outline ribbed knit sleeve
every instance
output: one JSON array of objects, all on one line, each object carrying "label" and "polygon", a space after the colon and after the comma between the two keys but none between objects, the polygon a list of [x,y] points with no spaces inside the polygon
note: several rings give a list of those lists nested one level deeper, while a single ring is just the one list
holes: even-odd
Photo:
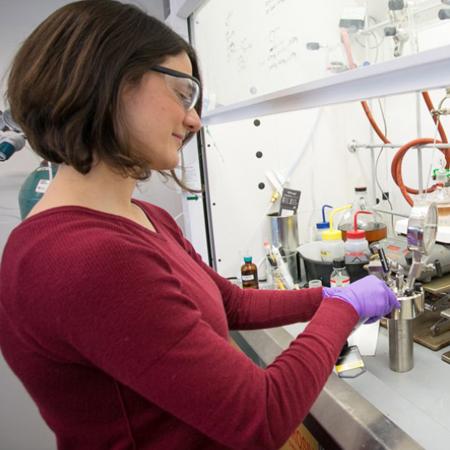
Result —
[{"label": "ribbed knit sleeve", "polygon": [[221,276],[206,264],[190,243],[182,234],[175,221],[164,210],[159,210],[165,224],[179,241],[191,256],[209,275],[218,287],[221,293],[228,320],[229,328],[233,330],[246,330],[266,328],[281,326],[299,322],[309,321],[314,315],[322,300],[322,289],[318,288],[298,290],[266,290],[242,289]]},{"label": "ribbed knit sleeve", "polygon": [[[55,305],[54,317],[65,317],[59,328],[60,337],[90,362],[163,409],[221,444],[234,449],[275,449],[281,446],[305,416],[328,378],[338,354],[357,319],[350,305],[338,300],[323,300],[307,329],[265,370],[259,368],[246,356],[232,347],[203,320],[202,314],[191,300],[188,292],[184,292],[162,256],[138,249],[130,245],[119,246],[106,242],[101,245],[102,251],[85,262],[85,288],[80,298]],[[103,273],[101,278],[92,274]]]},{"label": "ribbed knit sleeve", "polygon": [[322,300],[322,288],[317,288],[297,290],[270,290],[242,289],[221,276],[203,262],[200,256],[195,251],[190,243],[186,239],[184,244],[191,256],[198,262],[214,281],[221,292],[230,329],[235,330],[246,330],[266,328],[281,326],[299,322],[309,321],[316,312]]},{"label": "ribbed knit sleeve", "polygon": [[[0,345],[5,358],[36,400],[42,414],[64,444],[61,448],[80,448],[86,450],[116,447],[131,448],[133,438],[148,442],[138,448],[208,448],[250,450],[279,449],[305,417],[326,382],[341,349],[358,318],[354,308],[340,299],[321,299],[320,290],[283,293],[243,292],[220,277],[200,261],[191,247],[156,209],[149,210],[157,230],[156,234],[126,219],[79,207],[62,207],[37,215],[26,221],[13,232],[5,249],[0,274]],[[312,317],[308,326],[274,362],[264,370],[228,342],[228,325],[235,327],[271,326]]]}]

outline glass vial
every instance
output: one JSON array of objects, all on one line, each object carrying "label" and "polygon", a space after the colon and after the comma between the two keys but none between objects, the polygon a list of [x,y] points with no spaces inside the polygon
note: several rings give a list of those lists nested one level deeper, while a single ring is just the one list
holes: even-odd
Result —
[{"label": "glass vial", "polygon": [[242,287],[245,288],[250,288],[257,289],[259,288],[258,279],[257,267],[252,261],[252,257],[247,257],[247,255],[244,259],[244,263],[241,267],[241,271]]},{"label": "glass vial", "polygon": [[333,262],[333,270],[330,277],[330,287],[342,287],[346,286],[350,284],[350,278],[348,273],[345,267],[345,261],[342,259],[334,259]]}]

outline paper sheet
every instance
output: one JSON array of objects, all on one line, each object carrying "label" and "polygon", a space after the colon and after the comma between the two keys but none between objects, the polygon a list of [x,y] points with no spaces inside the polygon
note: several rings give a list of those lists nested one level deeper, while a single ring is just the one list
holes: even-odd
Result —
[{"label": "paper sheet", "polygon": [[349,345],[357,345],[362,356],[374,356],[376,351],[380,322],[378,321],[371,324],[364,324],[360,326],[350,335],[348,339]]},{"label": "paper sheet", "polygon": [[[349,345],[357,345],[362,356],[374,356],[376,351],[379,328],[379,321],[372,324],[365,324],[360,326],[349,336],[348,341]],[[297,323],[282,327],[287,331],[294,337],[295,337],[305,329],[308,323]]]}]

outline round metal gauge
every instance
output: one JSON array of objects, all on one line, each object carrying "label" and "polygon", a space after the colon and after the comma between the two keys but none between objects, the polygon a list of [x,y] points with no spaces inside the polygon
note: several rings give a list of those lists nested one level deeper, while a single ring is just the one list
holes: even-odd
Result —
[{"label": "round metal gauge", "polygon": [[436,239],[438,216],[437,207],[435,203],[425,202],[420,202],[415,204],[411,210],[410,216],[408,221],[407,234],[407,242],[409,250],[419,252],[427,255],[435,243]]}]

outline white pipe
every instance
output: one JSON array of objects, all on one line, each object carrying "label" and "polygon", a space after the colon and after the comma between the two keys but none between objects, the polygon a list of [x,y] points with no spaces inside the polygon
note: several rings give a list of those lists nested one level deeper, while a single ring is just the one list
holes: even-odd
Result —
[{"label": "white pipe", "polygon": [[[423,193],[424,188],[423,171],[423,160],[422,147],[417,147],[418,171],[418,184],[419,196]],[[421,94],[417,92],[416,97],[416,121],[417,135],[420,139],[422,136],[422,130],[421,107]]]}]

